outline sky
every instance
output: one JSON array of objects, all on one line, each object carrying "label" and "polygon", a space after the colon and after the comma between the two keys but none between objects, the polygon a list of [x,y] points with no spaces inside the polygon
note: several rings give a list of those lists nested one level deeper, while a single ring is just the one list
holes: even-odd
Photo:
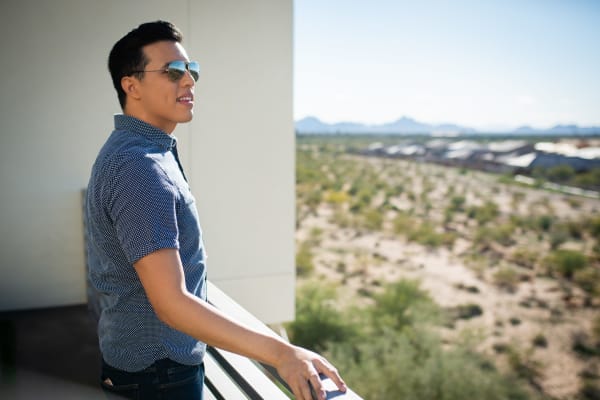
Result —
[{"label": "sky", "polygon": [[298,120],[307,116],[314,116],[329,123],[346,121],[376,124],[391,122],[405,116],[427,123],[454,123],[484,130],[514,128],[526,125],[538,128],[547,128],[560,124],[577,124],[581,126],[600,126],[600,0],[370,0],[294,0],[294,119]]}]

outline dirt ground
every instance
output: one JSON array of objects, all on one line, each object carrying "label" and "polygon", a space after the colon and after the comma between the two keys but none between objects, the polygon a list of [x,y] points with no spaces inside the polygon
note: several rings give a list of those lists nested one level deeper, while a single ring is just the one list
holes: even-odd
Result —
[{"label": "dirt ground", "polygon": [[[459,234],[451,247],[428,248],[384,229],[380,232],[341,228],[333,220],[337,205],[322,202],[313,213],[302,213],[296,233],[297,243],[305,242],[318,232],[319,244],[312,249],[316,275],[341,284],[343,290],[342,301],[355,301],[360,290],[376,290],[382,283],[404,278],[419,279],[422,286],[441,307],[449,307],[467,304],[478,304],[484,312],[478,317],[458,321],[453,328],[443,328],[442,335],[450,341],[466,329],[481,338],[480,348],[503,364],[505,359],[498,349],[508,345],[519,350],[528,363],[535,366],[541,373],[534,381],[546,395],[559,399],[570,399],[579,391],[581,383],[580,374],[583,369],[598,368],[572,351],[574,334],[590,331],[592,321],[599,313],[599,307],[583,304],[583,291],[570,287],[571,296],[565,296],[564,284],[553,278],[538,274],[533,270],[510,265],[521,276],[519,281],[510,291],[494,282],[493,272],[503,265],[509,265],[505,259],[494,261],[498,264],[475,269],[466,256],[473,247],[469,222],[456,217],[454,223]],[[467,204],[480,204],[487,198],[491,198],[499,207],[500,213],[525,215],[542,210],[560,220],[577,220],[599,214],[600,199],[576,197],[544,190],[508,184],[499,184],[496,175],[473,172],[465,174],[456,169],[399,161],[412,177],[411,184],[417,200],[426,183],[418,176],[427,177],[428,199],[433,206],[428,215],[434,220],[441,218],[442,204],[447,204],[448,187],[453,185],[455,193],[464,194]],[[515,233],[513,244],[496,249],[499,254],[510,254],[519,246],[541,254],[548,251],[548,242],[527,235]],[[415,201],[403,194],[392,200],[395,210],[416,208]],[[385,174],[389,161],[355,157],[356,162],[365,163]],[[585,250],[593,244],[584,241],[563,245]],[[543,336],[547,341],[542,345],[533,345],[535,338]]]}]

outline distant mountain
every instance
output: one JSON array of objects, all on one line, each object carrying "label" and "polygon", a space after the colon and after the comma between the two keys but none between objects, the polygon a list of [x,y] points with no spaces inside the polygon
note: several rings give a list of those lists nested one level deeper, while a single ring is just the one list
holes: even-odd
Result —
[{"label": "distant mountain", "polygon": [[[294,122],[297,133],[309,133],[332,134],[340,133],[351,134],[442,134],[450,135],[463,134],[470,134],[481,132],[475,129],[454,124],[439,124],[435,125],[420,122],[408,117],[404,116],[393,122],[388,123],[371,125],[353,122],[342,122],[330,124],[323,122],[316,117],[310,116]],[[576,125],[558,125],[548,129],[537,129],[530,126],[522,126],[516,129],[501,133],[524,134],[572,135],[579,135],[600,134],[600,127],[580,127]]]},{"label": "distant mountain", "polygon": [[445,124],[433,125],[420,122],[408,117],[404,116],[393,122],[381,124],[369,125],[360,123],[348,122],[342,122],[331,124],[325,123],[315,117],[310,116],[295,122],[296,131],[300,133],[323,133],[328,134],[342,133],[355,134],[364,133],[397,134],[416,134],[439,133],[472,133],[477,132],[473,129],[452,124]]}]

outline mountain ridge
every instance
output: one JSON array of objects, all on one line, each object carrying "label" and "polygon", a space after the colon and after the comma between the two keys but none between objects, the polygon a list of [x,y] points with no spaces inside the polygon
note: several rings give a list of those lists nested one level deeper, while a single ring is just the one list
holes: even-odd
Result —
[{"label": "mountain ridge", "polygon": [[418,121],[408,116],[403,116],[394,121],[380,124],[365,124],[357,122],[348,122],[326,123],[313,116],[308,116],[295,122],[296,133],[347,134],[419,134],[450,135],[484,133],[523,134],[577,135],[600,134],[600,127],[593,126],[589,127],[581,127],[575,124],[559,124],[550,128],[542,129],[524,125],[514,129],[499,131],[480,130],[473,128],[450,123],[436,124],[430,124]]}]

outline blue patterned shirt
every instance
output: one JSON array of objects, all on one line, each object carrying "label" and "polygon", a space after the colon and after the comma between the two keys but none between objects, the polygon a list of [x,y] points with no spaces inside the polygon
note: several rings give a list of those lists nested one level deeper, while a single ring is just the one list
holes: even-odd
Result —
[{"label": "blue patterned shirt", "polygon": [[187,290],[202,299],[206,299],[206,283],[205,254],[195,201],[176,156],[176,138],[138,119],[124,115],[115,115],[115,128],[100,152],[93,167],[86,195],[85,217],[86,221],[89,293],[90,303],[99,305],[98,331],[100,348],[104,359],[109,365],[130,372],[142,370],[158,359],[169,358],[185,365],[201,364],[205,350],[204,344],[189,336],[171,328],[158,319],[146,295],[133,264],[143,257],[157,250],[167,248],[178,249],[183,265]]}]

